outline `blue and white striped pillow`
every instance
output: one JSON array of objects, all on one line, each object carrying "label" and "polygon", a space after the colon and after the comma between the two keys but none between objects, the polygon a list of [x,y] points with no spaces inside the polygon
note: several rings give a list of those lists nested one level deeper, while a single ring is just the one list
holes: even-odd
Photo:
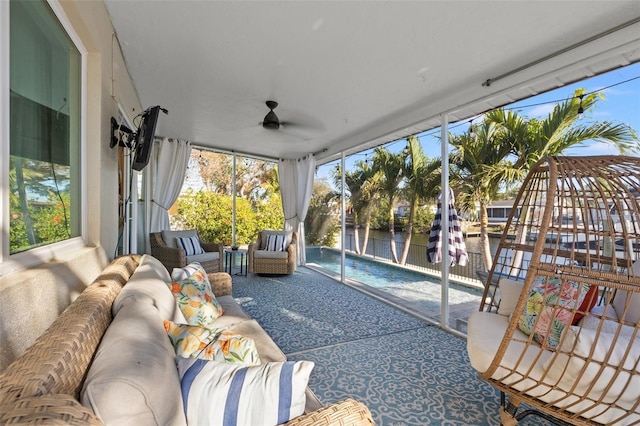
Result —
[{"label": "blue and white striped pillow", "polygon": [[202,266],[199,262],[193,262],[185,267],[181,268],[173,268],[171,274],[171,278],[174,282],[183,280],[188,278],[201,269],[206,276],[206,272]]},{"label": "blue and white striped pillow", "polygon": [[259,426],[271,426],[287,422],[291,419],[303,414],[306,402],[305,391],[314,362],[308,361],[299,361],[275,362],[254,366],[245,366],[232,363],[223,363],[198,359],[177,357],[184,407],[188,424],[214,424],[226,426],[246,425]]},{"label": "blue and white striped pillow", "polygon": [[196,255],[205,253],[203,249],[200,244],[199,239],[196,235],[191,237],[180,237],[176,238],[177,247],[183,249],[185,252],[186,256]]},{"label": "blue and white striped pillow", "polygon": [[269,234],[267,237],[266,251],[285,251],[285,246],[286,236],[281,234]]}]

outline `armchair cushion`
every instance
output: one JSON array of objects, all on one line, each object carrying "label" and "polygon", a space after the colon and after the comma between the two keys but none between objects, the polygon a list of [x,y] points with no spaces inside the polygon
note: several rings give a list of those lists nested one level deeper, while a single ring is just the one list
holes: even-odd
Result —
[{"label": "armchair cushion", "polygon": [[201,254],[191,255],[186,256],[187,262],[187,263],[191,263],[196,262],[203,263],[212,261],[217,260],[220,258],[219,253],[215,251],[211,252],[205,252]]},{"label": "armchair cushion", "polygon": [[278,251],[260,250],[256,250],[254,253],[254,257],[257,259],[280,259],[287,260],[289,255],[287,251]]},{"label": "armchair cushion", "polygon": [[500,278],[499,282],[500,302],[498,310],[498,314],[506,316],[510,316],[513,312],[516,306],[523,288],[523,281],[517,281],[506,278]]},{"label": "armchair cushion", "polygon": [[189,237],[179,237],[175,238],[177,246],[185,251],[186,256],[198,255],[205,253],[204,249],[200,246],[199,238],[196,236]]},{"label": "armchair cushion", "polygon": [[292,239],[292,231],[288,231],[266,230],[261,231],[260,245],[259,250],[265,250],[267,246],[267,242],[269,235],[281,235],[285,237],[284,248],[288,247],[291,243]]},{"label": "armchair cushion", "polygon": [[175,231],[168,230],[164,230],[161,232],[163,240],[168,247],[175,248],[183,248],[178,245],[177,238],[182,238],[197,237],[197,230],[193,229],[189,230]]}]

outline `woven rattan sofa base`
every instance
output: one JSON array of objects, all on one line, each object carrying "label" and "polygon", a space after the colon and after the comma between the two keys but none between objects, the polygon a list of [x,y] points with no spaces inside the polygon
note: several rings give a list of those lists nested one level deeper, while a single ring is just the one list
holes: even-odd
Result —
[{"label": "woven rattan sofa base", "polygon": [[[111,310],[113,302],[140,263],[140,255],[129,255],[115,259],[23,354],[19,357],[0,374],[0,424],[45,424],[84,425],[103,424],[93,411],[79,403],[79,395],[94,355],[104,334],[112,321]],[[344,400],[291,420],[290,424],[308,426],[347,425],[362,426],[374,424],[370,412],[366,406],[354,400]],[[231,295],[231,277],[225,273],[209,273],[209,277],[215,295]]]}]

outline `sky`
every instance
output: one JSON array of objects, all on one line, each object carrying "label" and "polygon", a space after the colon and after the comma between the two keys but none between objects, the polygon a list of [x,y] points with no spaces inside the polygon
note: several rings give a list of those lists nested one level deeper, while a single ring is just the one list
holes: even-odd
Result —
[{"label": "sky", "polygon": [[[505,108],[515,108],[520,115],[531,118],[542,118],[547,116],[556,104],[573,96],[576,89],[580,88],[585,89],[587,93],[602,91],[605,100],[599,100],[595,106],[584,115],[583,119],[587,124],[589,120],[596,121],[609,121],[627,123],[640,135],[640,63],[631,65],[572,84],[505,106]],[[618,154],[617,150],[610,145],[604,143],[588,142],[583,145],[569,149],[566,155],[601,155]],[[431,158],[440,157],[441,149],[439,138],[440,132],[439,128],[418,135],[425,155]],[[339,162],[335,161],[318,167],[316,179],[326,178],[331,182],[331,171]],[[346,159],[346,169],[350,169],[356,161],[361,161],[371,157],[373,151],[369,150],[367,154],[363,153],[352,155]],[[469,119],[461,123],[450,123],[449,128],[452,133],[467,131]],[[404,148],[407,142],[403,139],[388,144],[389,149],[394,152]]]}]

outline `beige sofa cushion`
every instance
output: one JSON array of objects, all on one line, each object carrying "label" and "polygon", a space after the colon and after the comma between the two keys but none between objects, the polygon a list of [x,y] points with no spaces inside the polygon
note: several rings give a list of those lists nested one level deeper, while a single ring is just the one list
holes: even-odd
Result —
[{"label": "beige sofa cushion", "polygon": [[175,362],[175,352],[168,338],[156,308],[149,303],[131,302],[123,305],[104,335],[81,391],[81,403],[91,408],[105,425],[140,425],[147,424],[170,425],[185,425],[186,421],[183,409],[179,378]]},{"label": "beige sofa cushion", "polygon": [[112,315],[115,317],[125,304],[132,302],[144,302],[152,305],[156,307],[159,315],[162,320],[170,320],[179,323],[186,323],[184,316],[177,306],[175,299],[167,285],[171,279],[166,269],[158,259],[146,254],[141,257],[140,264],[114,301],[112,308]]},{"label": "beige sofa cushion", "polygon": [[222,329],[226,329],[235,324],[241,323],[250,320],[250,318],[240,307],[232,296],[229,295],[225,296],[217,297],[217,301],[223,309],[223,315],[217,318],[211,327]]},{"label": "beige sofa cushion", "polygon": [[273,362],[282,362],[287,360],[286,356],[259,324],[256,320],[248,320],[231,326],[230,325],[229,330],[242,336],[251,338],[254,342],[262,363]]}]

